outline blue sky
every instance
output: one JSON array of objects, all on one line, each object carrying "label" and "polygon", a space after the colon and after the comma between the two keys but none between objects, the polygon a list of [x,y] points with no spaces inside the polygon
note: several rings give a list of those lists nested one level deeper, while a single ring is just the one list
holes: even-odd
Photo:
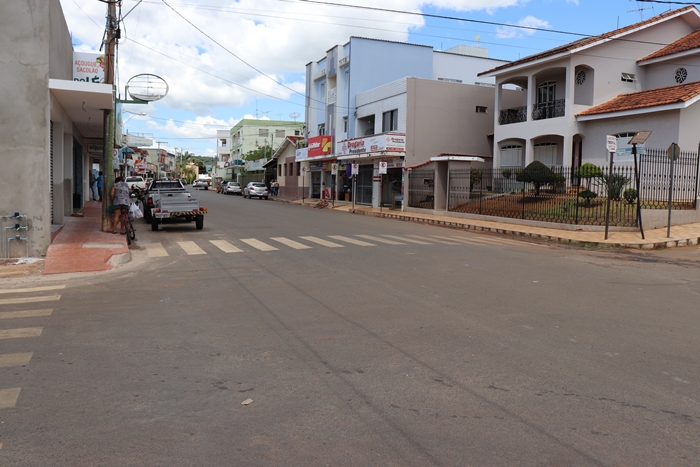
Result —
[{"label": "blue sky", "polygon": [[[623,0],[601,1],[521,0],[357,0],[346,3],[369,8],[348,8],[295,0],[142,0],[123,0],[122,15],[126,15],[119,47],[119,89],[122,94],[128,78],[139,73],[153,73],[164,77],[170,86],[169,95],[161,101],[145,106],[125,106],[127,110],[138,113],[147,112],[147,117],[126,113],[124,117],[129,132],[152,136],[165,147],[186,150],[202,155],[214,155],[216,129],[227,129],[243,118],[263,118],[289,120],[292,113],[302,114],[297,120],[303,120],[304,65],[322,58],[328,48],[345,42],[352,35],[424,44],[443,50],[460,44],[481,46],[488,49],[491,58],[513,60],[575,40],[582,36],[509,28],[502,25],[521,25],[574,33],[594,35],[636,22],[667,10],[667,6]],[[107,4],[93,0],[60,0],[77,50],[98,50],[102,35]],[[501,25],[444,19],[382,11],[376,8],[455,17]]]}]

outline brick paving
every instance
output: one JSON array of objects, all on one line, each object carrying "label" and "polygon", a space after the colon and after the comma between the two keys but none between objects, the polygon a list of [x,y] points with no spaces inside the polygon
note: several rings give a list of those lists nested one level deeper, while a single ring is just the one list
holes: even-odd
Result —
[{"label": "brick paving", "polygon": [[80,211],[84,217],[68,217],[64,226],[59,230],[47,252],[44,268],[41,274],[56,274],[61,273],[105,271],[113,268],[110,259],[119,255],[130,255],[125,235],[107,233],[101,232],[102,220],[101,203],[91,201]]}]

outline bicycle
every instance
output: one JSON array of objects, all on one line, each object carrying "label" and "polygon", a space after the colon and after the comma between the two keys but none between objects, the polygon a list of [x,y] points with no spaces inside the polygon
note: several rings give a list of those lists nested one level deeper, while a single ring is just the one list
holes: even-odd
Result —
[{"label": "bicycle", "polygon": [[127,237],[127,244],[130,245],[132,240],[136,240],[136,232],[134,228],[129,214],[128,208],[125,212],[120,213],[121,219],[121,227],[124,231],[124,233]]},{"label": "bicycle", "polygon": [[321,200],[316,204],[312,207],[322,209],[328,206],[330,204],[325,200]]}]

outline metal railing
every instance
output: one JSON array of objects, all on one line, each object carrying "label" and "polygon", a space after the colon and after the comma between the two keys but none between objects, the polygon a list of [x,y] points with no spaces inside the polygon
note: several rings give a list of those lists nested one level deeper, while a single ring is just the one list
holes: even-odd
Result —
[{"label": "metal railing", "polygon": [[434,209],[435,181],[435,174],[434,170],[410,170],[408,178],[409,191],[408,202],[409,207],[428,209]]},{"label": "metal railing", "polygon": [[561,117],[565,116],[565,107],[566,99],[559,99],[552,102],[544,104],[534,104],[532,112],[532,119],[537,120]]},{"label": "metal railing", "polygon": [[518,107],[500,110],[499,115],[498,123],[502,125],[523,122],[527,120],[527,106]]},{"label": "metal railing", "polygon": [[[623,166],[614,166],[611,173],[607,167],[600,167],[587,171],[556,167],[534,172],[521,168],[454,170],[449,173],[448,211],[567,224],[594,225],[605,225],[607,197],[611,197],[610,226],[637,226],[637,192],[634,167],[627,164]],[[670,183],[670,162],[661,150],[647,150],[647,155],[640,156],[639,173],[640,208],[645,209],[667,209]],[[698,184],[698,154],[684,153],[674,164],[672,210],[694,210]],[[420,202],[408,206],[421,207]]]}]

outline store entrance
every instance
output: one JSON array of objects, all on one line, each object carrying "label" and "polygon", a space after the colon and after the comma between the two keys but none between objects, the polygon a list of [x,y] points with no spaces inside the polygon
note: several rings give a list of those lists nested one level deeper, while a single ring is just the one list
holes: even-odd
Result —
[{"label": "store entrance", "polygon": [[387,174],[382,175],[382,193],[381,202],[383,206],[393,207],[397,202],[400,206],[402,185],[402,168],[387,169]]},{"label": "store entrance", "polygon": [[321,170],[311,172],[311,198],[320,198],[321,188]]},{"label": "store entrance", "polygon": [[372,195],[373,173],[373,165],[359,165],[359,171],[356,182],[356,191],[357,195],[356,199],[356,203],[370,205],[372,204]]}]

